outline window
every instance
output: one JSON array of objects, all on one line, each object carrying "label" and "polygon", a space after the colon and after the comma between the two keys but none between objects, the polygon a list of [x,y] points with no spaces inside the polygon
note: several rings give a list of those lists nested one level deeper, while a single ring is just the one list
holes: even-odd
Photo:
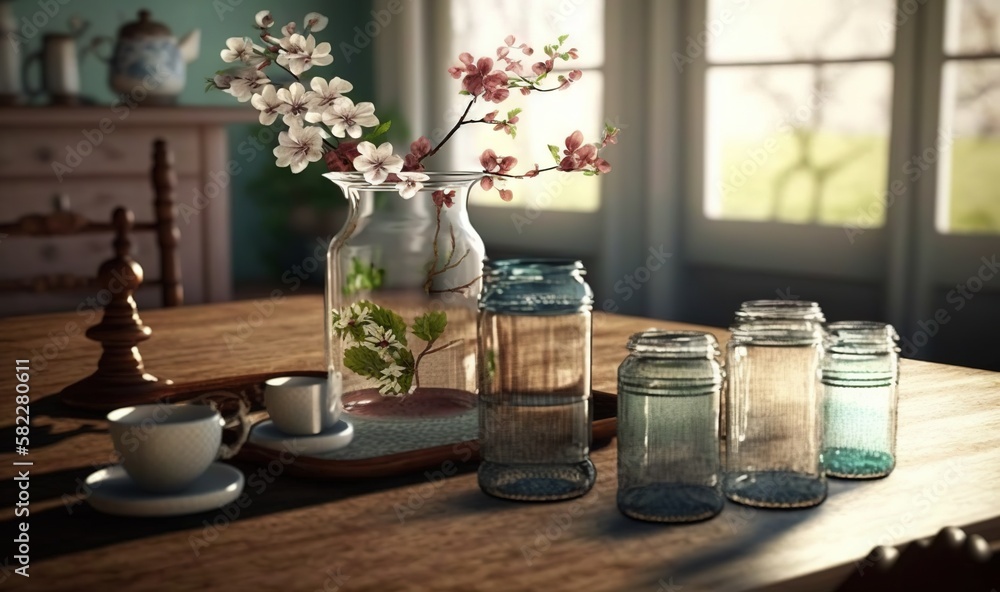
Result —
[{"label": "window", "polygon": [[982,233],[1000,233],[1000,108],[1000,0],[950,0],[947,5],[944,42],[944,61],[941,86],[941,109],[939,131],[939,147],[942,155],[938,176],[936,225],[939,232],[963,234]]},{"label": "window", "polygon": [[[796,0],[710,0],[706,14],[705,129],[703,211],[708,219],[787,222],[875,227],[884,225],[883,197],[887,181],[892,96],[895,7],[893,0],[854,1],[830,0],[803,2]],[[688,56],[698,49],[687,47]]]},{"label": "window", "polygon": [[[524,109],[518,129],[516,140],[485,125],[470,126],[452,139],[451,166],[458,170],[479,170],[478,155],[488,146],[502,155],[516,155],[519,160],[517,172],[527,170],[536,162],[545,167],[553,161],[546,144],[562,145],[564,139],[578,128],[589,138],[598,138],[603,128],[604,0],[500,0],[488,3],[452,0],[450,4],[450,56],[458,56],[463,50],[478,56],[494,57],[505,36],[512,33],[518,37],[517,44],[528,42],[537,53],[521,58],[525,67],[544,58],[540,48],[564,34],[569,34],[568,45],[581,47],[581,58],[570,62],[557,62],[557,66],[571,66],[565,70],[556,70],[550,79],[571,69],[581,69],[584,76],[567,91],[573,96],[560,94],[550,100],[542,93],[525,97],[516,92],[498,107],[502,114],[519,107]],[[508,204],[498,198],[495,191],[485,192],[477,187],[473,192],[471,203],[483,206],[524,208],[524,194],[532,183],[549,194],[543,209],[582,212],[595,212],[600,206],[600,183],[596,178],[579,175],[562,175],[557,186],[552,185],[547,175],[536,179],[510,182],[516,199]],[[468,100],[455,92],[450,97],[449,113],[461,113]],[[474,107],[481,115],[493,109],[487,104]]]}]

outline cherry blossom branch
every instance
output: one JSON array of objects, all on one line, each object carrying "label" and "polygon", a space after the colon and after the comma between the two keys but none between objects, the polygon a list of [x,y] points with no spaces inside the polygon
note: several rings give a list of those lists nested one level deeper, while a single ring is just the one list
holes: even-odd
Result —
[{"label": "cherry blossom branch", "polygon": [[430,349],[434,342],[433,340],[427,343],[423,351],[418,354],[414,362],[414,380],[416,389],[420,387],[420,382],[418,369],[421,361],[424,356],[439,352],[458,344],[461,343],[461,340],[453,340],[441,347]]},{"label": "cherry blossom branch", "polygon": [[543,172],[559,169],[559,165],[554,165],[549,167],[530,171],[534,174],[523,174],[519,175],[503,173],[489,173],[488,171],[484,171],[484,173],[497,177],[502,177],[506,178],[519,179],[531,178]]},{"label": "cherry blossom branch", "polygon": [[436,154],[445,143],[455,134],[462,124],[478,97],[473,96],[462,115],[453,127],[439,143],[429,152],[421,156],[417,161],[419,163],[425,159]]}]

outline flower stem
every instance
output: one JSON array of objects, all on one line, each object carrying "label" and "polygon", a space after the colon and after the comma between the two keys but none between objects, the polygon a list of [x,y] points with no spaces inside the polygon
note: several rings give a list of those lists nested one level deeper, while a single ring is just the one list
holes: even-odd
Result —
[{"label": "flower stem", "polygon": [[462,124],[471,109],[472,105],[476,102],[477,97],[473,96],[462,115],[453,127],[439,143],[428,153],[418,159],[418,163],[431,156],[435,155],[441,148],[456,132]]},{"label": "flower stem", "polygon": [[[485,171],[483,172],[490,176],[518,179],[530,178],[524,174],[518,175],[498,173],[490,173]],[[556,170],[560,167],[558,165],[554,165],[549,167],[540,169],[537,171],[536,175],[546,171]]]}]

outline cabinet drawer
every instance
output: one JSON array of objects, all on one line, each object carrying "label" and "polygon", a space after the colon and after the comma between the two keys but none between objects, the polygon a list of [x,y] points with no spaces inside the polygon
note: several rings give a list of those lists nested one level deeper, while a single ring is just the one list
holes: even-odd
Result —
[{"label": "cabinet drawer", "polygon": [[6,130],[0,143],[0,177],[46,177],[58,182],[94,175],[123,175],[148,173],[152,165],[153,140],[161,137],[167,141],[175,156],[175,169],[179,174],[196,173],[199,169],[199,135],[196,128],[167,129],[153,128],[114,129],[109,135],[96,128],[98,122],[94,122],[94,127],[81,129],[55,128],[32,129],[18,128]]},{"label": "cabinet drawer", "polygon": [[[6,188],[0,200],[0,220],[12,222],[24,215],[52,211],[52,190],[57,187],[70,197],[70,209],[93,221],[110,221],[112,212],[119,205],[132,209],[138,222],[154,222],[152,189],[149,181],[141,178],[131,178],[124,180],[81,179],[59,184],[48,182],[18,180],[6,182]],[[0,252],[0,278],[20,278],[51,274],[67,274],[83,276],[95,276],[100,263],[113,255],[111,234],[100,233],[87,235],[40,237],[7,237]],[[186,221],[179,215],[181,273],[186,303],[198,303],[204,300],[203,277],[203,235],[207,217],[200,212]],[[159,251],[154,232],[137,232],[133,234],[132,257],[142,266],[146,279],[160,278]],[[180,177],[176,191],[178,202],[191,205],[198,182],[196,177]],[[143,291],[152,290],[156,295],[157,287],[147,286]],[[5,314],[20,312],[15,305],[14,310],[8,309]],[[29,309],[24,310],[37,312],[41,309]]]}]

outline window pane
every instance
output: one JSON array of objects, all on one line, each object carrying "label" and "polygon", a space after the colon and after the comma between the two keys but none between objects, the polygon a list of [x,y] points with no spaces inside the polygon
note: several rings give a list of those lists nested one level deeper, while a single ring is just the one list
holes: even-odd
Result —
[{"label": "window pane", "polygon": [[949,0],[946,18],[945,48],[947,53],[954,55],[996,52],[1000,53],[1000,0]]},{"label": "window pane", "polygon": [[[840,0],[710,0],[704,31],[708,47],[707,55],[710,62],[825,59],[887,56],[893,52],[895,31],[895,0],[869,0],[848,2]],[[689,39],[688,57],[700,55],[698,39]]]},{"label": "window pane", "polygon": [[[491,148],[501,155],[518,157],[517,173],[523,173],[537,163],[543,168],[554,163],[546,145],[563,145],[565,138],[578,128],[587,138],[599,139],[604,123],[603,103],[604,79],[601,70],[604,60],[604,0],[497,0],[489,3],[452,0],[450,4],[451,18],[451,54],[457,57],[463,50],[478,56],[493,56],[507,34],[515,35],[517,44],[527,41],[535,50],[535,55],[521,57],[524,66],[546,59],[541,47],[555,41],[561,35],[568,34],[567,46],[580,49],[580,59],[557,63],[557,67],[582,68],[584,76],[568,90],[555,93],[535,93],[526,97],[515,91],[500,106],[490,103],[474,105],[470,118],[477,118],[494,109],[500,109],[502,115],[516,107],[521,107],[516,139],[483,124],[465,126],[450,141],[451,166],[460,170],[481,170],[479,156],[484,149]],[[507,186],[515,192],[513,202],[503,202],[494,189],[486,193],[477,187],[472,192],[471,204],[522,209],[531,204],[546,210],[597,211],[600,201],[600,180],[596,177],[550,172],[533,179],[508,181]],[[454,98],[449,111],[452,123],[466,106],[468,99],[457,94],[459,86],[456,81]],[[553,81],[561,71],[555,71],[549,80]]]},{"label": "window pane", "polygon": [[871,227],[883,225],[890,116],[891,66],[885,62],[860,64],[815,66],[770,66],[709,68],[707,86],[705,213],[710,218],[775,221]]},{"label": "window pane", "polygon": [[994,60],[953,61],[946,64],[943,75],[942,96],[941,138],[932,155],[928,146],[928,155],[923,158],[933,165],[938,149],[942,157],[940,161],[938,189],[938,229],[942,232],[965,233],[1000,233],[1000,130],[1000,59]]}]

